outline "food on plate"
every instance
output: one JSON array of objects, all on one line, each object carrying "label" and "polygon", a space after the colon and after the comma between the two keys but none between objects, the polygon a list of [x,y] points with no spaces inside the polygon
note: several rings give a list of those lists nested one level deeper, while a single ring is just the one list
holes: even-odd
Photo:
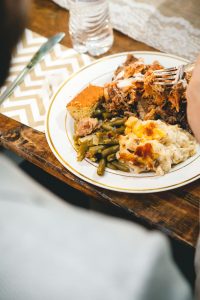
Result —
[{"label": "food on plate", "polygon": [[163,175],[171,170],[172,166],[184,161],[195,154],[197,145],[196,141],[192,135],[186,131],[182,129],[177,125],[170,125],[160,120],[154,121],[151,120],[145,121],[140,120],[135,117],[129,117],[125,124],[126,128],[124,134],[119,137],[119,142],[120,148],[116,158],[125,163],[137,173],[149,171],[155,171],[159,175]]},{"label": "food on plate", "polygon": [[77,121],[81,119],[86,117],[90,117],[98,104],[100,99],[103,97],[104,93],[104,88],[99,86],[89,85],[74,98],[67,106],[67,108],[74,119]]},{"label": "food on plate", "polygon": [[184,79],[180,81],[174,86],[162,86],[153,84],[155,78],[153,72],[154,70],[163,69],[163,66],[159,64],[159,62],[155,61],[151,64],[145,64],[143,59],[139,59],[130,54],[127,57],[126,61],[115,71],[112,81],[106,84],[104,88],[104,92],[105,100],[103,106],[107,112],[108,111],[118,114],[128,114],[132,113],[137,117],[143,120],[154,119],[160,119],[170,124],[178,124],[183,128],[189,130],[186,114],[186,87],[191,76],[190,72],[184,75]]},{"label": "food on plate", "polygon": [[90,85],[77,95],[66,107],[75,121],[75,127],[74,142],[77,152],[77,157],[79,161],[86,158],[98,164],[97,170],[97,174],[102,176],[106,168],[128,172],[132,171],[136,173],[147,172],[152,171],[159,175],[163,175],[171,170],[172,166],[184,161],[196,153],[197,143],[190,131],[186,116],[186,102],[185,93],[186,87],[190,78],[190,74],[185,74],[184,79],[179,82],[176,86],[170,87],[163,87],[154,84],[154,77],[153,70],[164,68],[157,62],[148,65],[141,59],[136,58],[132,55],[128,55],[126,61],[115,70],[112,81],[107,83],[102,87]]}]

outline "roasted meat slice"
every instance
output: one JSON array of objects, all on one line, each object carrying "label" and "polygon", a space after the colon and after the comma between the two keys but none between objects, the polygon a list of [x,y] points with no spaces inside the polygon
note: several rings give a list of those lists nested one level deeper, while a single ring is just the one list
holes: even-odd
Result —
[{"label": "roasted meat slice", "polygon": [[104,86],[104,107],[106,111],[117,113],[119,112],[129,113],[136,115],[142,120],[157,119],[161,119],[170,124],[178,124],[183,128],[189,130],[189,126],[187,121],[186,110],[187,103],[185,94],[188,83],[191,77],[191,74],[185,74],[185,78],[173,87],[157,85],[154,84],[155,79],[153,71],[164,68],[156,61],[151,64],[145,64],[143,60],[137,58],[130,54],[129,54],[125,62],[120,66],[116,70],[112,81]]}]

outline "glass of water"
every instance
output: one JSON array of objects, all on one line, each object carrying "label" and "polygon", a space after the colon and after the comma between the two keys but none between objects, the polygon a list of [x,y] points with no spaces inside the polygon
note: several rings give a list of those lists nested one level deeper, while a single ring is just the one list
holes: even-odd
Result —
[{"label": "glass of water", "polygon": [[70,5],[70,9],[69,30],[74,49],[82,53],[88,52],[91,56],[97,56],[102,54],[108,51],[111,47],[113,43],[113,31],[112,27],[110,23],[109,13],[109,9],[107,0],[69,0]]}]

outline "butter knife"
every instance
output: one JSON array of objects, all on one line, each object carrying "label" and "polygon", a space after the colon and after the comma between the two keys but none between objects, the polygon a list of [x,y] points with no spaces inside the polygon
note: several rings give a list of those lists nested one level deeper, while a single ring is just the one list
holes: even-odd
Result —
[{"label": "butter knife", "polygon": [[16,78],[11,84],[4,92],[0,97],[0,104],[13,93],[14,89],[21,83],[28,72],[43,58],[45,54],[46,54],[59,42],[64,38],[65,34],[66,33],[61,32],[48,39],[39,49],[34,55],[27,65],[24,68],[19,74]]}]

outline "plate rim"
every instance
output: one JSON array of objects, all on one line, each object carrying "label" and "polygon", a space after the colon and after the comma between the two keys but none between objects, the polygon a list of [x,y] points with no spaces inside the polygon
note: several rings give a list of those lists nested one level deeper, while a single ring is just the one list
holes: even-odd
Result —
[{"label": "plate rim", "polygon": [[45,133],[47,141],[51,150],[60,163],[72,173],[76,176],[89,183],[98,187],[118,192],[133,193],[152,193],[165,191],[177,188],[183,186],[192,182],[200,178],[200,173],[188,179],[176,184],[168,186],[158,188],[138,189],[123,188],[119,187],[109,186],[103,183],[100,183],[80,173],[69,164],[63,158],[59,153],[56,148],[52,140],[48,124],[49,122],[49,118],[52,106],[57,96],[64,86],[73,78],[78,74],[84,70],[96,64],[109,59],[120,56],[124,56],[128,54],[142,55],[157,55],[166,57],[170,57],[175,59],[184,61],[187,64],[188,60],[179,56],[162,52],[154,51],[126,51],[107,56],[93,61],[85,66],[84,66],[69,76],[61,83],[56,91],[51,98],[49,106],[46,114],[45,123]]}]

